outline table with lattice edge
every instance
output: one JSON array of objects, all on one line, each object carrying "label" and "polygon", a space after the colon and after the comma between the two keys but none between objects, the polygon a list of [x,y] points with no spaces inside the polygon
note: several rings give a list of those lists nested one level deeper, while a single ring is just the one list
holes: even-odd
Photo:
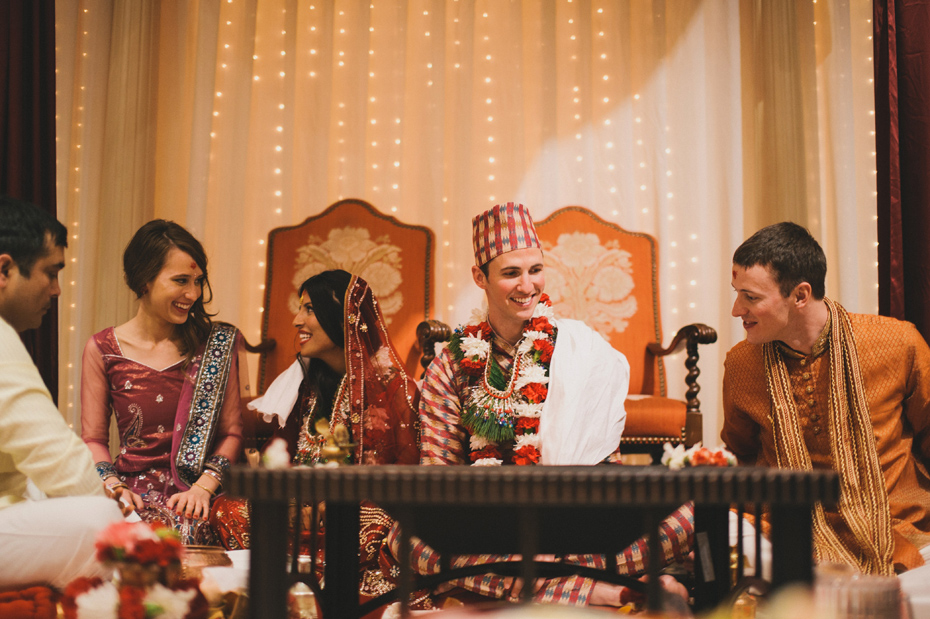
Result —
[{"label": "table with lattice edge", "polygon": [[[662,467],[606,466],[495,467],[384,465],[269,470],[234,467],[227,476],[227,492],[252,500],[250,611],[252,617],[285,617],[288,586],[301,575],[288,576],[288,505],[294,501],[305,503],[326,502],[326,562],[320,602],[324,617],[360,617],[372,608],[358,606],[358,563],[359,501],[370,500],[384,508],[401,524],[403,544],[414,534],[441,553],[518,553],[527,558],[537,554],[600,553],[612,556],[646,531],[654,531],[662,518],[686,501],[695,501],[695,596],[697,607],[708,608],[727,596],[730,586],[728,512],[731,506],[764,505],[770,515],[772,548],[772,586],[812,581],[811,507],[818,501],[829,507],[839,502],[839,482],[835,471],[806,472],[752,467],[697,467],[673,472]],[[531,582],[539,575],[558,575],[540,564],[524,559],[515,574]],[[647,590],[647,607],[659,608],[658,562],[652,562]],[[398,598],[404,600],[417,584],[409,564],[402,562]],[[657,535],[650,536],[650,555],[658,556]],[[620,582],[615,571],[603,573],[602,580]],[[564,572],[573,566],[558,564]]]}]

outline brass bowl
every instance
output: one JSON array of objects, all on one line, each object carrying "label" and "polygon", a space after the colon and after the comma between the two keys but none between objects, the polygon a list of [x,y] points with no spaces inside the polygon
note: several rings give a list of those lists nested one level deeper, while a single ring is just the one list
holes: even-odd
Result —
[{"label": "brass bowl", "polygon": [[232,561],[222,547],[207,546],[201,545],[190,545],[185,547],[185,554],[182,560],[182,574],[183,578],[193,578],[200,579],[201,575],[202,569],[206,567],[224,567],[233,565]]}]

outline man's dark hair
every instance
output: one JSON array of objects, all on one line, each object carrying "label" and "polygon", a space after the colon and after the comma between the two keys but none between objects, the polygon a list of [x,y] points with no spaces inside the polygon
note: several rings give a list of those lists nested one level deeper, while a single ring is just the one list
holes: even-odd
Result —
[{"label": "man's dark hair", "polygon": [[0,196],[0,254],[8,254],[15,262],[20,273],[28,279],[32,267],[38,259],[47,255],[46,238],[50,236],[55,245],[63,248],[67,247],[67,228],[54,217],[32,204],[18,200],[8,196]]},{"label": "man's dark hair", "polygon": [[819,301],[825,294],[825,279],[827,268],[826,257],[821,247],[806,228],[791,222],[782,222],[765,227],[758,231],[738,247],[733,256],[733,264],[747,269],[757,265],[769,267],[782,295],[786,298],[799,283],[806,282],[810,284],[813,297]]}]

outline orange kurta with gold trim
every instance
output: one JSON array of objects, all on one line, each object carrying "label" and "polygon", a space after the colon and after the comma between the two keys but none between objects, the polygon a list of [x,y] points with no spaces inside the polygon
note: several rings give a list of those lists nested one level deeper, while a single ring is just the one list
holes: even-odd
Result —
[{"label": "orange kurta with gold trim", "polygon": [[[918,550],[930,543],[930,476],[926,470],[930,460],[930,348],[912,324],[881,316],[850,314],[878,455],[888,492],[895,540],[894,561],[896,571],[902,571],[924,564]],[[776,444],[773,432],[771,396],[768,391],[762,347],[743,341],[729,351],[725,364],[724,387],[724,426],[720,437],[741,463],[777,467]],[[791,390],[800,418],[800,426],[814,469],[833,468],[829,415],[829,352],[797,358],[783,353],[791,384]],[[855,544],[852,535],[836,511],[828,511],[828,519],[851,549]]]}]

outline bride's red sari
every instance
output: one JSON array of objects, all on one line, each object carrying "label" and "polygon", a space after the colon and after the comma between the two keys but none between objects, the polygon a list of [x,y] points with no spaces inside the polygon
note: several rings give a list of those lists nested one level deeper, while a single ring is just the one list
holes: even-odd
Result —
[{"label": "bride's red sari", "polygon": [[[330,429],[341,423],[349,430],[354,449],[349,459],[352,464],[416,464],[419,460],[418,389],[407,373],[391,342],[378,304],[368,284],[360,277],[353,277],[345,294],[343,322],[345,349],[346,373],[333,399],[329,421]],[[312,465],[318,462],[322,439],[314,430],[320,395],[316,376],[309,370],[299,384],[296,402],[290,412],[265,412],[267,418],[276,417],[279,424],[274,436],[285,439],[294,464]],[[376,506],[367,503],[362,505],[360,541],[360,593],[365,597],[377,597],[391,586],[384,580],[378,565],[379,552],[392,524],[391,518]],[[249,547],[248,505],[244,501],[220,497],[211,512],[211,523],[226,547],[232,549]],[[316,564],[322,566],[322,527],[318,538],[320,553]]]}]

